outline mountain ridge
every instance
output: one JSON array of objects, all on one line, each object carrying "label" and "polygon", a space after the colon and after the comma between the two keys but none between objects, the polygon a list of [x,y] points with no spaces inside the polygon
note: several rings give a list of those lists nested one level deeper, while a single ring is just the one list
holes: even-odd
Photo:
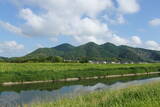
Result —
[{"label": "mountain ridge", "polygon": [[70,44],[66,43],[50,48],[40,48],[25,56],[23,57],[27,58],[32,57],[32,58],[37,57],[42,57],[55,56],[59,56],[65,58],[63,59],[72,60],[77,60],[82,58],[86,58],[92,60],[101,60],[112,59],[110,58],[127,61],[132,61],[137,62],[144,61],[151,62],[160,61],[160,51],[150,50],[149,49],[137,48],[132,47],[123,45],[118,46],[113,44],[109,42],[99,45],[93,42],[88,42],[88,43],[78,46],[74,46]]}]

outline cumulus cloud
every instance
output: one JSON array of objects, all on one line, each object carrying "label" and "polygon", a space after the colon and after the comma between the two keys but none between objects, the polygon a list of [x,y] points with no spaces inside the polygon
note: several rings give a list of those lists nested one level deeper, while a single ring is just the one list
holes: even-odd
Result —
[{"label": "cumulus cloud", "polygon": [[17,1],[22,4],[32,5],[36,6],[35,5],[48,11],[54,11],[63,12],[59,14],[63,15],[64,15],[64,14],[68,16],[70,14],[84,14],[88,15],[93,16],[107,8],[113,7],[113,5],[112,0],[58,0],[60,1],[54,0],[37,0],[39,1],[35,0],[30,0],[24,1],[18,0],[14,0],[15,2]]},{"label": "cumulus cloud", "polygon": [[24,19],[25,21],[26,19],[26,23],[24,23],[30,27],[35,28],[39,29],[38,30],[42,28],[43,19],[35,14],[28,8],[24,9],[23,8],[20,12],[20,17]]},{"label": "cumulus cloud", "polygon": [[117,0],[119,6],[119,10],[123,13],[135,13],[139,11],[140,9],[140,7],[137,1],[138,0]]},{"label": "cumulus cloud", "polygon": [[130,42],[126,39],[118,36],[114,34],[111,39],[111,42],[116,44],[119,45],[128,45],[129,43]]},{"label": "cumulus cloud", "polygon": [[15,52],[13,53],[20,51],[24,49],[24,45],[20,44],[15,41],[7,41],[3,42],[0,42],[0,54],[6,53],[9,54],[7,53],[12,53]]},{"label": "cumulus cloud", "polygon": [[139,47],[152,50],[156,50],[160,51],[160,43],[157,42],[152,40],[145,41],[141,40],[142,39],[138,36],[132,36],[129,38],[128,39],[120,37],[116,35],[114,35],[112,36],[110,41],[113,43],[117,44],[118,45],[125,45],[135,47]]},{"label": "cumulus cloud", "polygon": [[[129,38],[123,38],[114,34],[111,38],[110,42],[111,40],[111,42],[116,44],[119,45],[125,45],[137,47],[137,46],[141,46],[143,43],[143,42],[139,36],[132,36]],[[145,46],[144,48],[146,48]]]},{"label": "cumulus cloud", "polygon": [[[39,35],[37,36],[43,35],[47,36],[45,35],[54,36],[61,35],[82,36],[96,36],[100,33],[103,32],[104,34],[104,30],[103,26],[99,27],[103,24],[96,18],[95,17],[100,13],[107,8],[108,8],[112,7],[112,3],[111,0],[69,0],[62,0],[57,2],[56,0],[46,0],[48,1],[41,0],[37,3],[38,2],[34,0],[30,0],[29,2],[33,5],[37,5],[41,8],[46,10],[46,13],[38,15],[35,14],[31,9],[27,8],[21,10],[20,13],[21,18],[23,18],[26,22],[24,26],[23,27],[27,30],[23,31],[28,35],[34,36]],[[85,16],[87,17],[82,17]],[[73,37],[76,38],[78,37]]]},{"label": "cumulus cloud", "polygon": [[[48,36],[48,38],[55,38],[53,39],[49,39],[55,41],[57,37],[62,35],[65,36],[69,36],[75,40],[80,43],[85,43],[91,41],[101,44],[105,42],[112,42],[118,45],[126,44],[130,44],[131,40],[121,37],[113,32],[108,26],[110,24],[122,24],[126,23],[126,21],[123,15],[130,14],[140,11],[140,7],[137,1],[138,0],[116,0],[114,3],[113,0],[57,0],[25,0],[13,0],[13,1],[16,5],[20,6],[19,17],[24,20],[24,23],[20,26],[22,27],[17,27],[8,23],[8,25],[12,26],[15,29],[11,32],[16,31],[15,33],[31,36],[31,37],[38,36]],[[36,11],[32,8],[29,7],[36,7]],[[135,37],[133,41],[134,43],[135,41]],[[118,6],[116,4],[117,2]]]},{"label": "cumulus cloud", "polygon": [[160,44],[154,41],[148,41],[144,44],[146,44],[147,48],[154,50],[160,50]]},{"label": "cumulus cloud", "polygon": [[[109,24],[122,24],[126,23],[125,14],[134,14],[140,10],[140,6],[137,0],[115,0],[115,2],[112,0],[37,0],[13,0],[14,3],[19,6],[20,10],[19,11],[19,17],[25,22],[19,27],[18,27],[7,22],[0,21],[0,26],[3,27],[11,32],[15,33],[19,35],[32,36],[30,37],[39,36],[48,36],[49,40],[54,41],[52,42],[57,42],[57,37],[62,35],[64,36],[68,36],[72,38],[79,43],[85,43],[91,41],[100,44],[107,42],[111,42],[117,45],[140,46],[146,48],[159,50],[159,44],[154,41],[148,41],[146,42],[141,40],[140,36],[132,36],[129,38],[124,38],[120,36],[115,33],[109,28]],[[154,26],[160,26],[160,19],[157,18],[150,21],[149,23]],[[21,44],[13,43],[11,44],[16,46]],[[7,50],[0,48],[0,52]],[[36,7],[36,12],[32,7]],[[39,47],[43,47],[40,44]],[[8,45],[3,47],[9,47]],[[1,47],[3,46],[1,42]],[[20,46],[21,48],[24,46]]]},{"label": "cumulus cloud", "polygon": [[131,39],[131,43],[136,46],[138,46],[142,44],[141,38],[138,36],[132,36]]},{"label": "cumulus cloud", "polygon": [[150,21],[149,22],[150,25],[153,26],[160,26],[160,18],[156,18]]}]

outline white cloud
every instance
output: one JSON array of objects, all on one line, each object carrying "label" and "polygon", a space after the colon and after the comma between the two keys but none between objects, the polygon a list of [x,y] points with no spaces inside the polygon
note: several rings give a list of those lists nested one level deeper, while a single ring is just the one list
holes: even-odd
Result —
[{"label": "white cloud", "polygon": [[111,24],[115,25],[120,24],[125,24],[126,22],[126,21],[123,15],[121,14],[116,14],[115,18],[111,17],[107,16],[109,15],[104,15],[103,18],[105,20]]},{"label": "white cloud", "polygon": [[20,12],[20,16],[25,20],[26,20],[26,25],[27,25],[33,28],[41,29],[43,24],[41,23],[43,23],[43,19],[35,14],[28,8],[24,9],[23,8]]},{"label": "white cloud", "polygon": [[0,27],[1,27],[13,33],[20,35],[24,35],[21,28],[15,26],[7,22],[4,22],[0,20]]},{"label": "white cloud", "polygon": [[98,13],[106,9],[107,8],[111,8],[113,5],[112,0],[58,0],[60,1],[54,0],[37,0],[39,1],[35,0],[30,0],[24,1],[18,0],[14,0],[15,2],[17,1],[22,4],[32,5],[37,6],[51,12],[52,11],[57,14],[58,13],[60,14],[58,15],[66,16],[73,15],[71,14],[80,15],[78,14],[85,15],[94,16]]},{"label": "white cloud", "polygon": [[131,39],[131,43],[136,46],[138,46],[142,44],[141,38],[137,36],[132,36]]},{"label": "white cloud", "polygon": [[149,22],[150,25],[155,26],[160,26],[160,18],[156,18],[150,21]]},{"label": "white cloud", "polygon": [[160,44],[154,41],[148,41],[145,43],[148,49],[156,50],[160,50]]},{"label": "white cloud", "polygon": [[4,42],[0,42],[0,54],[5,53],[9,54],[10,52],[10,54],[20,51],[24,49],[24,45],[20,44],[19,44],[15,41],[6,41]]},{"label": "white cloud", "polygon": [[[115,2],[112,0],[12,0],[16,5],[20,6],[19,17],[25,21],[20,27],[18,27],[7,22],[0,21],[0,26],[8,30],[9,31],[19,35],[32,36],[30,37],[39,36],[49,36],[50,40],[54,42],[57,42],[57,37],[62,35],[64,36],[68,36],[72,37],[76,41],[80,43],[85,43],[91,41],[101,44],[105,42],[111,42],[118,45],[126,45],[139,47],[139,46],[150,49],[160,50],[160,44],[154,41],[148,41],[146,42],[141,40],[140,36],[133,36],[129,38],[124,38],[114,33],[108,26],[110,24],[122,24],[126,23],[125,14],[132,14],[137,12],[140,10],[140,6],[137,0],[115,0]],[[24,46],[13,41],[0,43],[0,52],[6,52],[11,50],[20,50],[24,48]],[[150,21],[149,24],[155,26],[160,26],[160,18],[157,18]],[[33,8],[36,6],[36,12]],[[40,44],[39,47],[43,47]],[[34,7],[30,9],[29,7]]]},{"label": "white cloud", "polygon": [[[64,35],[62,36],[69,36],[76,40],[77,42],[81,43],[85,43],[91,41],[95,42],[100,44],[106,42],[112,42],[118,45],[125,44],[129,44],[130,40],[128,40],[117,35],[110,29],[108,28],[108,24],[112,23],[113,24],[122,24],[126,23],[126,21],[124,17],[124,14],[128,14],[134,13],[139,11],[140,7],[136,0],[119,0],[115,1],[118,3],[118,8],[113,1],[114,0],[57,0],[25,0],[13,0],[13,1],[16,5],[20,6],[20,10],[19,15],[24,21],[20,28],[17,27],[15,28],[19,29],[19,34],[21,34],[31,36],[50,36],[47,38],[54,38],[53,42],[58,36]],[[30,7],[36,7],[36,11],[28,7],[32,6]],[[102,19],[106,19],[107,20],[103,21],[102,20]],[[107,16],[107,18],[105,17],[103,16]],[[127,7],[130,6],[132,7]]]},{"label": "white cloud", "polygon": [[140,7],[137,1],[138,0],[117,0],[119,6],[119,10],[123,13],[135,13],[139,11],[140,9]]},{"label": "white cloud", "polygon": [[76,0],[78,1],[72,0],[62,0],[57,2],[56,0],[49,0],[45,1],[43,0],[39,0],[38,2],[35,0],[30,0],[25,4],[31,4],[45,10],[45,13],[40,14],[38,15],[28,8],[22,9],[20,12],[20,17],[24,19],[26,21],[24,25],[23,26],[23,33],[25,33],[25,35],[36,36],[53,36],[49,38],[54,38],[58,36],[63,35],[71,36],[76,40],[79,42],[86,42],[90,41],[97,42],[101,41],[102,43],[102,40],[96,40],[101,36],[105,36],[109,35],[107,33],[109,30],[107,26],[107,23],[103,23],[98,19],[95,17],[104,10],[108,8],[112,8],[113,4],[111,0]]},{"label": "white cloud", "polygon": [[127,39],[119,37],[120,36],[115,35],[114,34],[111,38],[112,43],[114,43],[118,45],[128,45],[129,41]]}]

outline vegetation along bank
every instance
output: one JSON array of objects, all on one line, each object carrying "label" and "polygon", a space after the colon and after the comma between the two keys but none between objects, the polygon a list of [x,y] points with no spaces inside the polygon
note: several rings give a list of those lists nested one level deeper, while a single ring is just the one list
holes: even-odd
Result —
[{"label": "vegetation along bank", "polygon": [[137,75],[141,73],[142,74],[147,74],[157,72],[155,73],[160,72],[160,65],[159,63],[147,64],[90,64],[70,63],[26,63],[0,63],[0,83],[13,82],[19,82],[24,83],[22,82],[39,81],[48,81],[66,80],[70,78],[74,79],[79,78],[77,79],[97,78],[110,77],[114,75],[127,76],[127,75],[130,76],[134,74]]},{"label": "vegetation along bank", "polygon": [[[149,83],[142,85],[138,85],[130,86],[127,88],[125,88],[117,90],[106,90],[95,92],[86,95],[75,97],[77,98],[66,99],[64,98],[57,101],[48,103],[32,104],[32,106],[30,107],[159,107],[160,105],[160,81],[158,81],[156,82]],[[25,106],[27,107],[27,105]]]}]

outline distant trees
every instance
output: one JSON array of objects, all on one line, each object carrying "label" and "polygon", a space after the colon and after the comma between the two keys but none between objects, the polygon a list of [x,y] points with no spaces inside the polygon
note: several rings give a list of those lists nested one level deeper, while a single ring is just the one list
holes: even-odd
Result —
[{"label": "distant trees", "polygon": [[121,62],[121,59],[120,58],[116,58],[112,57],[110,58],[105,58],[106,62],[110,63],[115,62]]},{"label": "distant trees", "polygon": [[6,62],[2,59],[0,59],[0,62]]},{"label": "distant trees", "polygon": [[62,57],[58,56],[51,56],[47,57],[43,56],[39,57],[40,56],[36,57],[29,57],[25,58],[27,57],[23,57],[15,58],[17,57],[13,58],[9,58],[11,59],[6,60],[6,62],[15,63],[20,63],[33,62],[50,62],[55,63],[64,62],[64,59]]},{"label": "distant trees", "polygon": [[84,57],[83,57],[79,59],[79,62],[82,63],[88,63],[89,62],[88,58]]},{"label": "distant trees", "polygon": [[51,61],[54,62],[58,62],[56,63],[60,62],[63,62],[65,60],[63,58],[59,56],[55,56],[54,58],[53,56]]}]

